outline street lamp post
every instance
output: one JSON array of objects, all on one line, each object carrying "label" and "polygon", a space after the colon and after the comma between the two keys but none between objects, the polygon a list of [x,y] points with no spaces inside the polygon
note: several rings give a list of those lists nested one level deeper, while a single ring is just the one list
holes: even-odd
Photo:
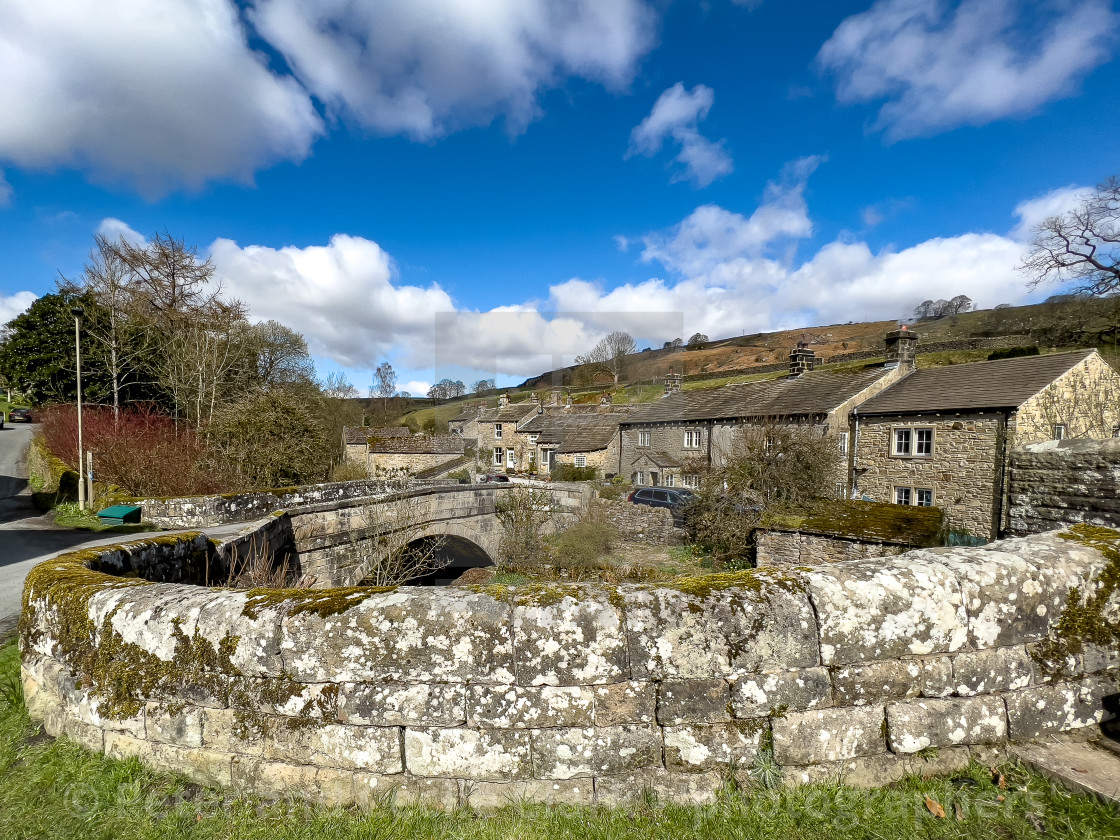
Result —
[{"label": "street lamp post", "polygon": [[77,305],[70,309],[75,321],[75,338],[77,373],[77,407],[78,429],[78,473],[79,477],[78,494],[79,509],[85,510],[86,506],[82,412],[81,371],[80,336],[80,320],[84,313],[84,309]]}]

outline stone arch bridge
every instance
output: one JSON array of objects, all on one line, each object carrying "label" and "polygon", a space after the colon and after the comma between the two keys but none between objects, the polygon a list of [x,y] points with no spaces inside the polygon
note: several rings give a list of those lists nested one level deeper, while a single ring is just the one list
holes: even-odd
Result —
[{"label": "stone arch bridge", "polygon": [[407,529],[407,537],[413,541],[434,536],[447,536],[450,546],[484,552],[491,560],[497,556],[501,528],[495,513],[495,504],[500,497],[518,487],[529,487],[547,492],[552,497],[555,525],[562,527],[575,521],[588,509],[593,491],[587,485],[531,483],[532,484],[462,485],[437,486],[381,498],[362,498],[296,508],[277,517],[274,529],[277,548],[283,545],[291,551],[303,574],[313,579],[316,588],[359,585],[368,572],[369,542],[401,528]]}]

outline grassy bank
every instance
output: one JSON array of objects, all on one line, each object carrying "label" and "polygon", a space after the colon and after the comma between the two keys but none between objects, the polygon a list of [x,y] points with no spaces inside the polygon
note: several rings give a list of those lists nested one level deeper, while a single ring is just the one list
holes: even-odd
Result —
[{"label": "grassy bank", "polygon": [[[864,840],[1049,836],[1101,840],[1120,837],[1120,816],[1115,809],[1065,791],[1017,767],[1006,767],[1007,788],[995,788],[988,769],[976,765],[953,779],[910,779],[884,790],[862,791],[835,785],[812,785],[789,791],[727,787],[717,805],[698,807],[661,806],[653,797],[638,796],[633,807],[615,809],[511,805],[495,813],[481,814],[466,808],[446,813],[419,807],[374,810],[326,809],[293,802],[266,802],[202,788],[169,775],[150,771],[134,760],[117,761],[94,755],[66,740],[46,737],[28,718],[18,694],[18,655],[13,644],[0,649],[0,823],[5,840],[153,838],[376,838],[380,840],[514,840],[680,840],[684,838],[724,838]],[[943,807],[948,816],[939,819],[928,812],[926,796]]]}]

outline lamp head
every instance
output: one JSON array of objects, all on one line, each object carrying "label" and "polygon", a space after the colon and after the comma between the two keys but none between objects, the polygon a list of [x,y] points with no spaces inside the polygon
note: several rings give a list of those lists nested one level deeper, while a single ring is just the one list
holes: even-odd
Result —
[{"label": "lamp head", "polygon": [[75,318],[81,318],[84,314],[84,308],[79,305],[75,305],[70,310],[72,314]]}]

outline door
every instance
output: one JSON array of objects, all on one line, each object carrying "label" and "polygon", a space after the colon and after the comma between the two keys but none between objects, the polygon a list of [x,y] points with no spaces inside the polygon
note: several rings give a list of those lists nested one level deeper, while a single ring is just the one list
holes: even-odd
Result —
[{"label": "door", "polygon": [[515,450],[511,448],[506,448],[506,469],[514,469],[516,466]]}]

